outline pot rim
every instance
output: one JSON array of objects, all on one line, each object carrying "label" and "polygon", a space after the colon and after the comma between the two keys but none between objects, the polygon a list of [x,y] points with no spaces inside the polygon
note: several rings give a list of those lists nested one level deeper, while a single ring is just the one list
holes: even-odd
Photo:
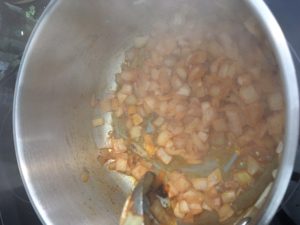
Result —
[{"label": "pot rim", "polygon": [[277,175],[271,190],[263,206],[255,220],[251,222],[261,225],[269,224],[280,204],[286,191],[293,171],[295,159],[297,151],[299,128],[299,93],[295,69],[292,57],[284,34],[274,16],[264,1],[256,0],[244,0],[259,21],[267,36],[272,46],[279,68],[284,89],[286,109],[285,110],[285,125],[284,146]]},{"label": "pot rim", "polygon": [[16,81],[14,94],[13,105],[13,132],[15,152],[18,166],[20,174],[26,193],[33,208],[35,212],[42,224],[47,225],[52,224],[51,219],[43,208],[41,204],[38,196],[36,195],[34,185],[33,187],[30,181],[30,178],[24,158],[23,147],[20,138],[20,122],[19,122],[21,94],[20,91],[25,75],[24,71],[27,65],[27,57],[29,53],[33,47],[35,40],[38,36],[40,30],[47,20],[51,15],[51,11],[55,9],[59,0],[50,0],[50,1],[38,19],[31,33],[26,45],[21,59]]}]

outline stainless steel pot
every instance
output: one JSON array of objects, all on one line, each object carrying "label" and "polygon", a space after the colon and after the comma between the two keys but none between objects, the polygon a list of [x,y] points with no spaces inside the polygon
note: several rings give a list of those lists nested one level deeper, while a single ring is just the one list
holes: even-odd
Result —
[{"label": "stainless steel pot", "polygon": [[[132,186],[130,182],[121,176],[114,173],[109,173],[96,162],[97,153],[93,138],[91,124],[93,112],[89,105],[91,95],[97,90],[102,90],[100,96],[105,94],[113,82],[113,74],[119,69],[124,50],[135,35],[145,32],[154,21],[163,19],[171,14],[172,9],[178,8],[186,1],[178,0],[122,0],[90,0],[86,1],[76,0],[58,0],[52,1],[39,21],[27,46],[21,65],[15,94],[14,107],[14,133],[16,153],[24,184],[37,213],[44,224],[81,224],[93,224],[114,225],[118,223],[122,205]],[[270,41],[280,67],[285,94],[286,108],[286,119],[284,149],[278,174],[271,191],[264,205],[252,218],[252,223],[267,224],[273,216],[282,199],[288,184],[293,167],[298,137],[299,107],[297,82],[292,59],[286,41],[278,24],[264,2],[260,0],[245,0],[246,4],[260,22]],[[83,170],[89,170],[90,178],[86,184],[81,181],[80,176]],[[200,11],[211,1],[198,1]],[[103,132],[101,142],[106,138]]]}]

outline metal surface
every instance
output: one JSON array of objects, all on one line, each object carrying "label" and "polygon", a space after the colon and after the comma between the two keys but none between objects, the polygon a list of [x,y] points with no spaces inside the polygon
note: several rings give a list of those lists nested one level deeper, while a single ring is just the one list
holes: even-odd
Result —
[{"label": "metal surface", "polygon": [[[144,196],[147,194],[155,178],[155,174],[151,172],[147,172],[144,176],[137,184],[130,195],[127,198],[123,208],[120,220],[120,225],[129,224],[125,222],[127,221],[129,215],[131,216],[133,215],[143,217],[147,211],[145,212],[146,205],[145,202],[147,201],[144,199],[148,197]],[[141,223],[144,224],[144,222]]]},{"label": "metal surface", "polygon": [[[14,133],[17,158],[23,181],[35,208],[44,224],[71,225],[95,224],[112,225],[118,223],[123,204],[132,187],[131,183],[118,174],[107,171],[96,162],[97,150],[93,140],[91,121],[94,113],[89,105],[91,95],[97,90],[101,90],[99,97],[103,96],[112,86],[114,73],[119,71],[124,51],[134,36],[147,32],[154,21],[166,19],[172,9],[180,6],[183,1],[175,0],[157,1],[132,0],[122,1],[117,0],[105,1],[94,0],[84,1],[77,0],[71,1],[59,0],[51,2],[34,31],[22,60],[16,88],[14,107]],[[274,48],[282,74],[285,89],[286,111],[287,118],[286,123],[285,147],[277,179],[264,207],[250,223],[267,224],[274,214],[285,192],[292,170],[298,136],[299,108],[297,83],[293,63],[284,37],[277,23],[263,1],[247,0],[264,27]],[[83,170],[89,170],[90,178],[86,184],[81,181],[80,176]],[[103,131],[100,139],[104,142],[105,136]]]},{"label": "metal surface", "polygon": [[249,217],[245,217],[247,218],[244,218],[235,225],[247,225],[251,222],[251,218]]},{"label": "metal surface", "polygon": [[250,6],[260,22],[266,33],[274,50],[282,76],[285,94],[286,110],[285,139],[284,137],[284,150],[277,176],[271,191],[264,205],[263,210],[261,210],[257,217],[253,219],[252,223],[264,224],[268,224],[273,217],[283,198],[289,182],[293,169],[294,162],[295,160],[299,134],[299,93],[295,70],[291,54],[289,50],[288,45],[282,31],[274,17],[263,1],[247,0],[246,1]]}]

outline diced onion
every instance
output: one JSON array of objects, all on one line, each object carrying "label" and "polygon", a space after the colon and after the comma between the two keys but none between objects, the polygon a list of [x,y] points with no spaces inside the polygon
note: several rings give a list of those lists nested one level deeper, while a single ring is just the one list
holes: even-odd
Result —
[{"label": "diced onion", "polygon": [[173,138],[174,146],[179,149],[182,148],[184,148],[186,144],[186,140],[185,138],[187,137],[183,136],[177,135],[179,136],[176,136]]},{"label": "diced onion", "polygon": [[168,67],[173,67],[176,63],[176,58],[174,56],[170,56],[166,58],[165,57],[164,64]]},{"label": "diced onion", "polygon": [[210,173],[207,179],[208,183],[208,188],[212,187],[222,181],[222,177],[220,169],[218,169],[214,170],[211,174]]},{"label": "diced onion", "polygon": [[232,216],[233,216],[234,212],[230,205],[226,204],[225,204],[218,210],[219,220],[221,222],[222,222],[228,219]]},{"label": "diced onion", "polygon": [[178,75],[182,80],[186,80],[187,76],[187,74],[185,70],[183,69],[185,68],[180,68],[180,67],[176,69],[176,72]]},{"label": "diced onion", "polygon": [[184,192],[191,186],[188,180],[184,177],[180,177],[177,184],[175,184],[175,186],[179,192]]},{"label": "diced onion", "polygon": [[121,152],[125,152],[127,149],[126,143],[125,143],[124,139],[120,138],[121,139],[113,139],[112,142],[114,150],[119,153]]},{"label": "diced onion", "polygon": [[206,142],[208,138],[208,134],[205,132],[200,131],[198,134],[199,137],[202,142]]},{"label": "diced onion", "polygon": [[129,116],[130,115],[135,114],[137,110],[136,107],[131,105],[132,106],[128,106],[127,112]]},{"label": "diced onion", "polygon": [[259,96],[258,96],[257,92],[253,86],[244,86],[246,87],[241,87],[240,92],[240,96],[245,102],[247,104],[253,103],[258,100]]},{"label": "diced onion", "polygon": [[150,109],[153,110],[155,108],[155,104],[156,102],[154,98],[149,96],[145,98],[145,102]]},{"label": "diced onion", "polygon": [[278,93],[274,93],[269,96],[268,99],[269,108],[273,111],[282,110],[283,108],[283,99],[281,94],[277,92]]},{"label": "diced onion", "polygon": [[135,96],[134,95],[130,95],[126,98],[125,102],[126,104],[131,105],[135,105],[137,102],[137,100]]},{"label": "diced onion", "polygon": [[217,86],[212,86],[209,91],[210,95],[214,97],[220,95],[221,91],[221,89]]},{"label": "diced onion", "polygon": [[125,100],[127,97],[127,95],[120,92],[118,92],[117,97],[118,100],[121,105]]},{"label": "diced onion", "polygon": [[202,120],[203,126],[205,126],[209,125],[209,124],[213,119],[215,115],[215,111],[214,110],[211,106],[209,102],[203,102],[201,105],[202,116]]},{"label": "diced onion", "polygon": [[117,158],[116,165],[116,170],[121,172],[125,172],[127,169],[127,160],[125,159],[119,158],[118,160]]},{"label": "diced onion", "polygon": [[160,71],[158,69],[154,68],[151,70],[151,76],[153,80],[158,80],[159,79],[159,75]]},{"label": "diced onion", "polygon": [[169,155],[161,148],[159,148],[156,153],[157,157],[165,164],[169,164],[171,162],[172,158],[173,157]]},{"label": "diced onion", "polygon": [[272,181],[265,189],[258,199],[255,204],[255,207],[259,209],[260,208],[261,208],[264,202],[264,201],[268,195],[272,187],[273,183]]},{"label": "diced onion", "polygon": [[173,180],[171,177],[171,181],[170,181],[174,188],[178,193],[182,193],[188,190],[191,186],[190,182],[189,182],[185,176],[179,173],[174,173],[174,171],[171,175],[173,176]]},{"label": "diced onion", "polygon": [[163,131],[159,133],[157,139],[157,144],[160,146],[165,146],[168,141],[171,137],[171,136],[170,132],[167,131]]},{"label": "diced onion", "polygon": [[171,80],[171,84],[173,89],[176,90],[180,88],[183,84],[181,80],[177,76],[173,76]]},{"label": "diced onion", "polygon": [[154,120],[153,124],[157,127],[160,127],[164,122],[164,118],[162,117],[158,117],[158,118]]},{"label": "diced onion", "polygon": [[200,203],[195,203],[191,202],[193,203],[189,203],[189,208],[192,214],[195,215],[201,213],[203,211],[202,204]]},{"label": "diced onion", "polygon": [[249,75],[247,76],[239,76],[237,79],[238,84],[242,86],[243,85],[249,85],[251,82]]},{"label": "diced onion", "polygon": [[261,34],[259,26],[257,23],[256,19],[255,18],[251,16],[252,17],[249,17],[246,21],[245,19],[244,25],[249,32],[257,38],[260,38]]},{"label": "diced onion", "polygon": [[227,118],[229,122],[229,126],[231,131],[235,134],[238,135],[242,134],[242,126],[240,116],[238,112],[236,110],[229,108],[230,109],[226,109],[225,113]]},{"label": "diced onion", "polygon": [[258,162],[253,158],[254,157],[249,156],[247,158],[247,172],[251,175],[253,176],[254,175],[261,169]]},{"label": "diced onion", "polygon": [[134,80],[136,76],[133,71],[123,71],[120,76],[121,76],[121,78],[125,81],[132,81]]},{"label": "diced onion", "polygon": [[225,64],[221,64],[220,69],[219,67],[218,75],[223,78],[231,78],[233,77],[235,73],[235,69],[234,65],[232,65],[228,63],[223,63]]},{"label": "diced onion", "polygon": [[277,154],[281,154],[283,150],[283,144],[281,140],[277,146],[276,151]]},{"label": "diced onion", "polygon": [[135,139],[140,137],[141,135],[142,129],[143,128],[139,126],[135,126],[131,128],[130,133],[131,138]]},{"label": "diced onion", "polygon": [[188,213],[190,210],[188,204],[185,200],[181,200],[179,203],[179,208],[180,212],[182,212],[184,214]]},{"label": "diced onion", "polygon": [[174,215],[178,218],[184,218],[185,214],[186,213],[183,213],[180,209],[180,205],[181,204],[177,203],[174,209]]},{"label": "diced onion", "polygon": [[283,127],[283,123],[284,123],[283,119],[283,115],[280,113],[276,113],[272,115],[267,119],[267,125],[269,134],[273,135],[277,140],[277,136],[282,133]]},{"label": "diced onion", "polygon": [[216,132],[212,133],[210,137],[211,141],[211,145],[217,147],[226,146],[227,144],[226,138],[224,132]]},{"label": "diced onion", "polygon": [[119,92],[123,94],[128,95],[132,94],[132,90],[133,90],[132,86],[128,84],[124,84],[121,88]]},{"label": "diced onion", "polygon": [[181,87],[179,89],[176,93],[179,95],[185,96],[189,96],[191,92],[191,91],[190,87],[186,84]]},{"label": "diced onion", "polygon": [[241,171],[236,173],[232,176],[234,176],[234,180],[238,182],[242,187],[245,187],[249,185],[252,181],[252,177],[245,171]]},{"label": "diced onion", "polygon": [[202,203],[202,208],[208,211],[212,211],[212,208],[208,206],[209,205],[205,202]]},{"label": "diced onion", "polygon": [[230,203],[234,201],[236,197],[236,193],[233,191],[226,191],[224,192],[223,192],[221,196],[223,203]]},{"label": "diced onion", "polygon": [[140,164],[138,164],[135,168],[131,169],[133,170],[131,171],[133,176],[137,179],[141,179],[149,169],[149,168],[146,167]]},{"label": "diced onion", "polygon": [[227,125],[226,121],[222,118],[221,118],[214,120],[212,124],[214,129],[214,130],[219,131],[227,131]]},{"label": "diced onion", "polygon": [[142,123],[143,122],[143,118],[138,114],[134,114],[132,117],[132,121],[135,126],[136,126]]},{"label": "diced onion", "polygon": [[196,190],[205,191],[208,189],[208,182],[207,178],[195,178],[191,180],[193,181],[192,182],[193,186]]},{"label": "diced onion", "polygon": [[104,122],[103,118],[97,118],[92,121],[93,127],[101,126],[105,123]]},{"label": "diced onion", "polygon": [[194,53],[188,57],[187,62],[189,64],[195,65],[203,63],[207,60],[207,53],[203,51],[198,51]]},{"label": "diced onion", "polygon": [[184,129],[184,128],[181,122],[179,120],[177,123],[175,122],[172,123],[172,122],[168,124],[168,130],[174,135],[178,135],[182,133]]}]

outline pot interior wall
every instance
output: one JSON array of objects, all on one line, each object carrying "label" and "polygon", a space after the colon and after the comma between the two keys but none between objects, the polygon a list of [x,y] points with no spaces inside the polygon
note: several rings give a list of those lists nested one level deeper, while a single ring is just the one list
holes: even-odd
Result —
[{"label": "pot interior wall", "polygon": [[[100,98],[109,92],[114,85],[114,74],[120,70],[120,65],[124,57],[124,52],[131,44],[134,36],[148,33],[157,22],[166,21],[175,16],[176,12],[184,9],[185,1],[176,0],[152,1],[138,0],[134,1],[104,0],[92,0],[86,1],[78,0],[66,1],[54,2],[36,30],[27,51],[20,75],[16,109],[17,113],[16,124],[16,142],[19,147],[18,154],[21,169],[32,199],[42,218],[48,224],[98,224],[113,225],[118,224],[119,216],[125,199],[132,187],[132,181],[113,172],[109,172],[100,166],[97,160],[98,151],[94,141],[94,136],[91,121],[95,113],[90,106],[90,99],[94,92]],[[231,16],[237,14],[241,10],[235,10],[236,5],[225,7],[215,5],[215,1],[196,1],[189,1],[199,14],[198,21],[205,21],[216,20],[215,13],[231,10]],[[96,132],[98,145],[105,144],[105,130]],[[89,172],[90,178],[85,184],[81,179],[83,171]]]}]

